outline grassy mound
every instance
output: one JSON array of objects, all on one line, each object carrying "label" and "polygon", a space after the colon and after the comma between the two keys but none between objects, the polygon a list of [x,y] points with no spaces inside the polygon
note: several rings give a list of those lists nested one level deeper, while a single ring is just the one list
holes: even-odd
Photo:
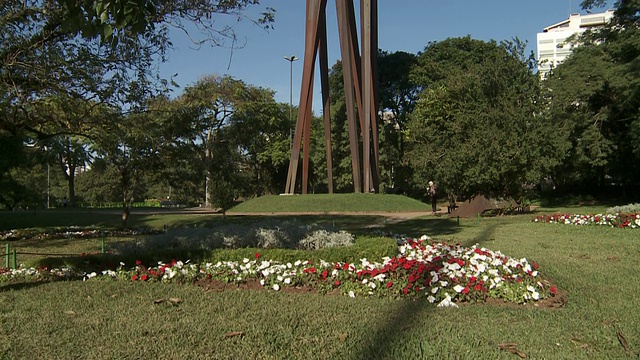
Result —
[{"label": "grassy mound", "polygon": [[297,212],[301,213],[310,212],[413,212],[430,211],[430,206],[417,200],[401,195],[379,194],[352,194],[318,194],[296,195],[271,195],[255,198],[244,202],[229,210],[228,213],[241,212],[253,213],[258,212],[278,213],[283,212]]}]

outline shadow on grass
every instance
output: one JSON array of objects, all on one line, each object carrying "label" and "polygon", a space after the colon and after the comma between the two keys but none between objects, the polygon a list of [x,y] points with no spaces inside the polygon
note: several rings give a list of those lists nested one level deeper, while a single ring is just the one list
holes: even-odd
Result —
[{"label": "shadow on grass", "polygon": [[397,305],[389,317],[385,324],[367,333],[364,343],[361,348],[354,351],[357,359],[389,359],[394,358],[394,346],[402,343],[404,337],[411,331],[417,320],[427,315],[426,312],[436,309],[435,305],[430,304],[424,299],[411,300],[407,299],[398,300]]},{"label": "shadow on grass", "polygon": [[431,217],[427,218],[417,218],[406,220],[393,224],[389,224],[382,228],[382,230],[398,234],[403,234],[412,237],[418,237],[425,235],[436,238],[439,236],[448,235],[452,235],[462,231],[463,228],[459,225],[457,220],[455,219],[436,217]]},{"label": "shadow on grass", "polygon": [[470,247],[476,244],[481,246],[485,246],[489,242],[494,241],[495,239],[494,235],[497,228],[503,225],[499,223],[496,223],[484,226],[483,230],[475,237],[466,241],[460,244],[465,247]]},{"label": "shadow on grass", "polygon": [[78,210],[39,211],[35,212],[31,211],[0,212],[0,230],[4,230],[45,227],[91,226],[104,227],[111,227],[119,225],[119,215],[115,214],[106,214],[93,211]]},{"label": "shadow on grass", "polygon": [[33,288],[41,285],[49,283],[48,281],[35,281],[31,282],[23,282],[13,283],[2,285],[0,287],[0,293],[3,292],[13,291],[16,290],[16,291]]},{"label": "shadow on grass", "polygon": [[221,225],[236,224],[240,225],[261,222],[268,220],[271,222],[283,221],[298,221],[303,223],[323,225],[341,230],[352,231],[364,228],[372,224],[380,223],[384,223],[384,216],[368,215],[276,215],[229,215],[225,216],[217,215],[199,215],[179,216],[181,217],[167,215],[164,219],[156,215],[137,215],[133,223],[144,226],[159,227],[150,225],[163,224],[170,228],[206,227],[208,228]]}]

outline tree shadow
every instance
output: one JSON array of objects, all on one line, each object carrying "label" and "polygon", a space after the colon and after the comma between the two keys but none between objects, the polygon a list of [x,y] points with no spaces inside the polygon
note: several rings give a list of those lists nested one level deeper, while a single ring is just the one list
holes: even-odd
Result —
[{"label": "tree shadow", "polygon": [[461,245],[465,247],[470,247],[476,244],[483,246],[488,242],[494,241],[495,239],[494,235],[497,228],[503,225],[499,223],[494,223],[488,226],[484,226],[482,231],[475,237],[464,242],[461,242]]},{"label": "tree shadow", "polygon": [[22,229],[27,228],[50,227],[87,226],[112,227],[119,223],[119,215],[107,214],[85,209],[72,209],[68,210],[63,210],[18,211],[14,212],[0,212],[0,230]]},{"label": "tree shadow", "polygon": [[429,311],[433,311],[437,308],[432,304],[428,303],[425,299],[402,299],[398,300],[394,310],[387,320],[386,324],[366,334],[366,338],[361,348],[355,351],[356,359],[388,359],[393,358],[393,345],[401,342],[402,340],[413,327],[417,321],[416,319],[426,316],[425,312]]},{"label": "tree shadow", "polygon": [[33,288],[41,285],[49,283],[49,281],[35,281],[31,282],[21,282],[13,283],[2,285],[0,285],[0,293],[5,292],[14,291],[16,291]]},{"label": "tree shadow", "polygon": [[446,235],[452,235],[460,232],[462,228],[456,219],[433,217],[427,218],[418,218],[410,219],[391,224],[387,224],[381,228],[384,231],[398,234],[402,234],[413,237],[419,237],[423,235],[427,235],[431,237],[436,237]]},{"label": "tree shadow", "polygon": [[[233,215],[229,214],[225,216],[219,215],[195,215],[191,217],[171,220],[167,222],[166,226],[170,228],[178,228],[201,227],[211,228],[216,226],[233,224],[244,225],[248,225],[265,221],[274,222],[298,221],[303,223],[312,224],[316,224],[343,230],[350,231],[364,228],[372,224],[384,222],[385,217],[377,215]],[[146,225],[153,223],[157,223],[157,218],[153,215],[138,215],[134,222],[135,224]]]}]

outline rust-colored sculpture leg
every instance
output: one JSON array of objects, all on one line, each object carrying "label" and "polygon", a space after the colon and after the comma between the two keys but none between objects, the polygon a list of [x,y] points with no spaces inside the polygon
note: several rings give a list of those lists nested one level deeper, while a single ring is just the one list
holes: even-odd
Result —
[{"label": "rust-colored sculpture leg", "polygon": [[[373,149],[363,150],[363,164],[369,168],[364,170],[365,176],[365,182],[369,179],[370,183],[364,188],[379,191],[379,180],[380,176],[379,163],[378,131],[377,127],[378,121],[377,107],[378,101],[377,66],[378,36],[377,32],[378,24],[377,18],[378,16],[377,0],[360,0],[361,12],[362,56],[362,80],[363,93],[362,107],[365,113],[363,117],[366,125],[369,129],[363,129],[363,142],[365,147],[373,145]],[[366,139],[369,135],[364,134],[370,134],[372,142]]]},{"label": "rust-colored sculpture leg", "polygon": [[[362,58],[359,53],[353,0],[336,0],[336,8],[343,68],[343,77],[352,162],[353,184],[355,192],[366,192],[379,189],[379,166],[377,120],[377,107],[378,99],[376,70],[377,46],[377,0],[361,0],[360,5],[361,14]],[[291,194],[295,192],[297,172],[300,159],[301,145],[303,150],[302,179],[301,193],[307,194],[308,180],[314,73],[316,56],[319,50],[327,165],[329,192],[333,193],[330,114],[328,84],[328,65],[326,27],[326,8],[327,0],[307,0],[304,63],[298,116],[296,124],[285,192]],[[362,160],[360,154],[359,139],[363,142]]]},{"label": "rust-colored sculpture leg", "polygon": [[329,69],[327,46],[326,12],[322,12],[320,22],[319,50],[321,86],[322,90],[323,106],[324,133],[325,139],[325,147],[327,167],[328,191],[331,195],[333,192],[332,157],[331,133],[330,106],[329,79],[328,77]]},{"label": "rust-colored sculpture leg", "polygon": [[320,16],[326,6],[326,0],[307,0],[305,34],[305,50],[301,91],[300,98],[298,116],[296,123],[295,132],[287,177],[285,193],[289,194],[293,194],[295,190],[298,166],[300,158],[300,150],[305,117],[312,105],[313,87],[313,71],[315,67],[315,55],[317,51],[318,23]]},{"label": "rust-colored sculpture leg", "polygon": [[372,187],[371,164],[371,151],[370,147],[371,141],[370,137],[371,131],[371,108],[372,102],[370,89],[372,89],[371,76],[372,72],[371,63],[371,0],[362,0],[363,6],[361,9],[363,15],[362,32],[362,61],[363,65],[362,70],[363,75],[362,92],[363,97],[361,110],[364,121],[364,127],[362,128],[363,138],[363,160],[364,186],[365,192],[369,192]]},{"label": "rust-colored sculpture leg", "polygon": [[349,20],[349,10],[347,6],[353,6],[353,2],[349,0],[336,0],[339,35],[342,58],[343,70],[343,81],[345,96],[350,143],[352,162],[352,168],[354,191],[358,193],[362,192],[361,187],[361,171],[357,131],[354,93],[355,89],[353,67],[349,65],[353,63],[353,48],[351,45],[351,34]]}]

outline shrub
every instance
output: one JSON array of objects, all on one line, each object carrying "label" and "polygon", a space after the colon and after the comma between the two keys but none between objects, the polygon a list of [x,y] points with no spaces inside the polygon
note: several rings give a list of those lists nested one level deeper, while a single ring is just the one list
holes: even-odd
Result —
[{"label": "shrub", "polygon": [[344,231],[334,232],[329,232],[325,230],[317,230],[308,235],[298,243],[298,246],[303,249],[310,250],[316,250],[326,248],[348,246],[352,246],[354,243],[354,236]]},{"label": "shrub", "polygon": [[128,254],[157,253],[168,253],[173,251],[196,250],[209,251],[222,248],[256,248],[269,249],[282,248],[293,249],[297,248],[306,249],[319,249],[327,247],[346,246],[354,245],[353,235],[342,231],[337,232],[317,224],[304,224],[297,221],[281,221],[267,220],[248,224],[229,223],[213,228],[188,228],[172,229],[162,235],[143,237],[133,242],[114,245],[114,252],[123,255]]},{"label": "shrub", "polygon": [[610,214],[627,213],[640,213],[640,203],[635,203],[631,204],[627,204],[627,205],[611,207],[606,210],[606,213]]}]

